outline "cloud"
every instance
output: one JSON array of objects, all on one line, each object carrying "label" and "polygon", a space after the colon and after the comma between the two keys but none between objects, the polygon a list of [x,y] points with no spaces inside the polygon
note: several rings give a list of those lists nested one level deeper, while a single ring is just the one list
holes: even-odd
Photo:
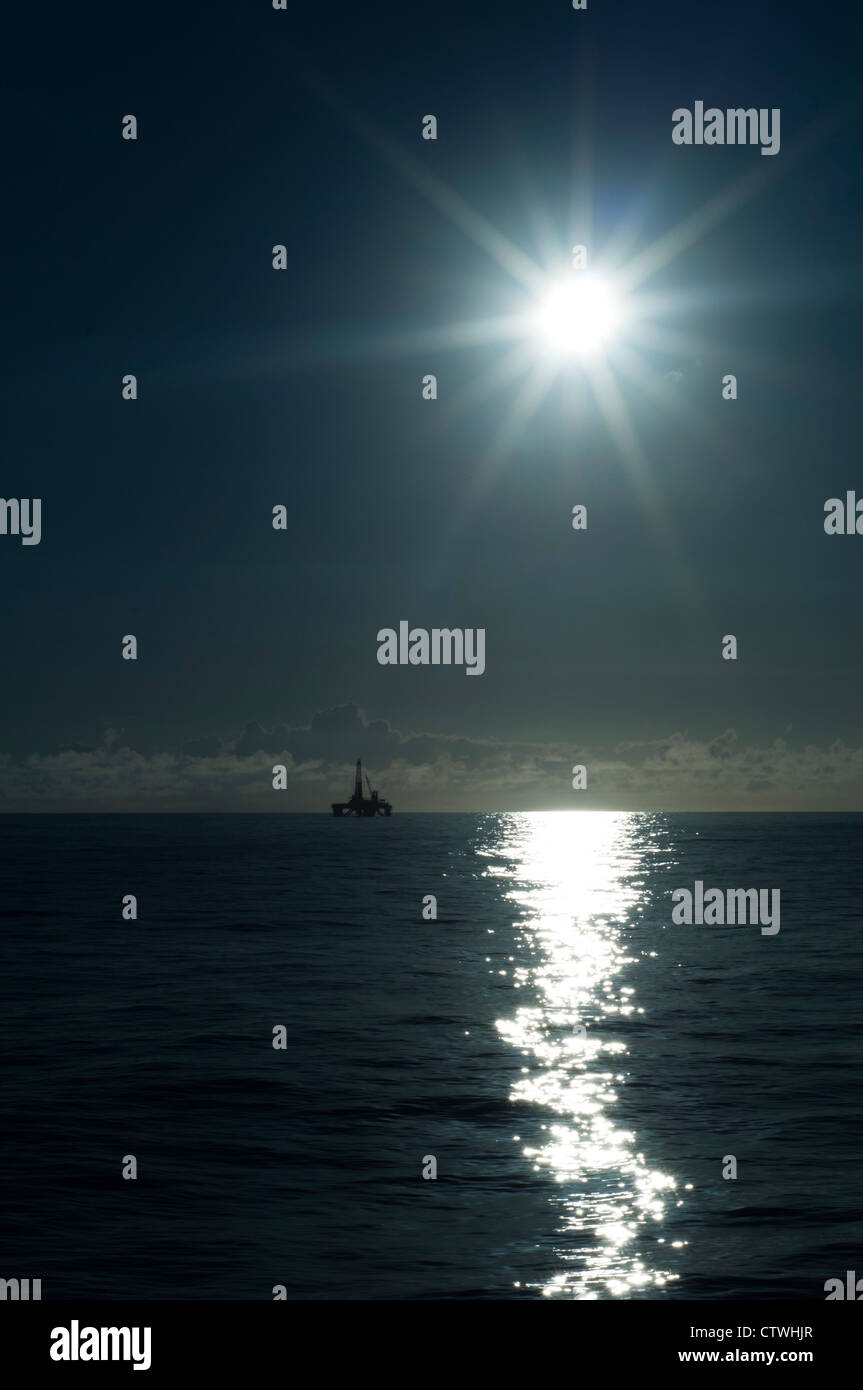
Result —
[{"label": "cloud", "polygon": [[[0,758],[0,809],[7,811],[245,811],[328,810],[330,801],[346,797],[352,786],[355,759],[359,754],[382,793],[400,810],[524,810],[565,809],[677,810],[863,810],[863,749],[838,744],[792,748],[784,737],[762,747],[743,744],[733,728],[699,740],[677,731],[661,739],[619,742],[610,746],[510,741],[397,731],[386,719],[370,719],[353,703],[318,712],[305,727],[278,725],[270,730],[250,721],[235,739],[199,738],[176,751],[145,754],[125,745],[116,730],[109,730],[100,747]],[[576,762],[588,766],[588,790],[576,793],[571,788],[571,768]],[[274,792],[271,771],[276,763],[288,768],[288,790]]]}]

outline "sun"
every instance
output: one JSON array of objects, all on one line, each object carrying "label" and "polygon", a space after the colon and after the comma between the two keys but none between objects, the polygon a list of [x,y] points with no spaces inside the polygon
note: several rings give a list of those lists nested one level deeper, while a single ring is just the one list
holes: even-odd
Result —
[{"label": "sun", "polygon": [[621,319],[621,305],[611,286],[605,280],[585,272],[574,272],[571,276],[551,284],[535,316],[535,330],[551,352],[560,355],[596,356],[602,353],[615,335]]}]

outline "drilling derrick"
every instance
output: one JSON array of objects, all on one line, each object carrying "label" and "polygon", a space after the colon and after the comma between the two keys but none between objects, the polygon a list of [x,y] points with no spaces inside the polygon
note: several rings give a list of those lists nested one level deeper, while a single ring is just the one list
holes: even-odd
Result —
[{"label": "drilling derrick", "polygon": [[332,814],[337,817],[354,815],[364,817],[369,817],[378,815],[391,816],[392,804],[379,797],[378,791],[372,788],[368,778],[366,780],[369,792],[369,797],[363,796],[363,777],[361,759],[356,762],[354,793],[348,802],[340,803],[332,803]]}]

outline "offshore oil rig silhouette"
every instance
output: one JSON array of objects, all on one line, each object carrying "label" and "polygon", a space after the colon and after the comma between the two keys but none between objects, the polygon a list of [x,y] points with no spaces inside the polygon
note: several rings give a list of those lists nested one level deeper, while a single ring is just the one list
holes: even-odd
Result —
[{"label": "offshore oil rig silhouette", "polygon": [[372,788],[367,775],[366,780],[370,797],[363,796],[363,778],[361,760],[356,761],[355,787],[353,795],[348,802],[340,803],[332,803],[332,814],[337,817],[352,815],[367,817],[378,815],[390,816],[392,812],[391,803],[379,798],[378,791]]}]

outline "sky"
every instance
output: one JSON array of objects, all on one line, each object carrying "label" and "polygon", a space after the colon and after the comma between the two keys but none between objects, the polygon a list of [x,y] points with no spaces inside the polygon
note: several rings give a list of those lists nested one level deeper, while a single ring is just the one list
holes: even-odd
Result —
[{"label": "sky", "polygon": [[[323,810],[349,794],[357,756],[397,810],[863,810],[860,611],[863,537],[824,534],[824,502],[863,486],[858,410],[863,314],[858,13],[771,1],[700,10],[681,3],[593,0],[579,13],[562,0],[308,6],[257,4],[33,11],[10,30],[5,89],[6,427],[1,496],[42,499],[41,543],[0,534],[0,809],[11,811]],[[575,243],[626,284],[636,339],[611,344],[600,377],[580,358],[542,370],[540,344],[503,338],[495,325],[521,320],[533,301],[524,279],[568,276]],[[696,103],[781,110],[781,149],[673,144],[672,113]],[[486,669],[378,664],[378,631],[410,625],[485,629]],[[137,375],[138,400],[122,399],[124,374]],[[573,505],[588,507],[587,530],[572,529]],[[737,661],[722,659],[724,635],[738,637]],[[273,791],[273,765],[288,768],[287,790]],[[587,789],[572,790],[572,766],[587,767]],[[437,140],[421,139],[425,115],[437,116]],[[722,399],[725,374],[737,376],[738,399]],[[138,660],[122,659],[125,635],[137,636]],[[127,113],[138,120],[138,140],[121,138]],[[437,376],[437,400],[421,396],[427,373]],[[286,247],[286,269],[273,270],[273,246]]]}]

